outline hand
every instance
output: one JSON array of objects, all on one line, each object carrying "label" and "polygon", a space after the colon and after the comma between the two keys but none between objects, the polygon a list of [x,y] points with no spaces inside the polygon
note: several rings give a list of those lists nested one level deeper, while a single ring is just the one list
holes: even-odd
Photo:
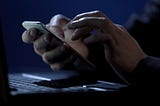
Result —
[{"label": "hand", "polygon": [[[124,28],[120,25],[115,24],[106,16],[101,12],[99,11],[93,11],[84,13],[78,15],[69,22],[68,27],[73,30],[74,30],[72,40],[76,40],[82,38],[84,38],[84,42],[88,44],[89,43],[103,43],[103,44],[105,48],[106,59],[115,67],[126,72],[132,72],[140,60],[141,60],[147,56],[142,50],[139,45],[134,38],[132,38],[125,28]],[[84,36],[88,33],[90,33],[90,36]],[[110,55],[108,58],[108,51]],[[108,50],[109,47],[109,52]]]},{"label": "hand", "polygon": [[[48,64],[50,65],[53,70],[57,70],[60,69],[65,68],[71,64],[75,61],[75,56],[73,56],[70,50],[67,45],[63,45],[59,42],[56,41],[53,36],[48,34],[49,35],[42,34],[36,29],[30,29],[23,32],[22,37],[23,42],[28,43],[32,43],[34,48],[34,50],[38,55],[42,56],[43,61]],[[69,45],[76,49],[82,56],[87,57],[88,54],[88,50],[86,46],[80,41],[82,40],[71,41],[71,36],[73,32],[73,30],[69,30],[66,26],[70,19],[62,15],[55,15],[50,21],[50,23],[46,25],[49,30],[57,36],[59,36],[67,42],[69,43]]]}]

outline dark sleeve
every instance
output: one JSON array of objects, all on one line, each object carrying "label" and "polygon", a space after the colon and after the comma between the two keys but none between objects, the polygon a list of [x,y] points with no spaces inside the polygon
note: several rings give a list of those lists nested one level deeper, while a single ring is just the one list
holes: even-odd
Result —
[{"label": "dark sleeve", "polygon": [[145,53],[151,56],[160,57],[160,49],[157,49],[157,45],[160,45],[159,39],[160,35],[160,0],[148,0],[144,6],[142,11],[141,12],[132,14],[124,26],[129,32],[137,41],[138,42]]},{"label": "dark sleeve", "polygon": [[142,87],[149,88],[155,88],[159,86],[160,82],[160,58],[158,58],[149,56],[147,57],[139,62],[139,63],[136,68],[133,72],[131,77],[131,81],[134,86],[140,87],[144,88]]}]

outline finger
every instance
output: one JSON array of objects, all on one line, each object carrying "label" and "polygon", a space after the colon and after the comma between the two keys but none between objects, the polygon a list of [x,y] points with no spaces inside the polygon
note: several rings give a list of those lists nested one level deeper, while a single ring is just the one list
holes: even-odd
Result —
[{"label": "finger", "polygon": [[108,40],[108,36],[109,36],[111,35],[107,35],[100,32],[94,32],[96,33],[92,33],[91,35],[84,39],[84,42],[87,44],[89,44],[101,42],[103,43],[107,41]]},{"label": "finger", "polygon": [[74,31],[71,39],[74,40],[79,40],[77,39],[82,38],[87,37],[87,36],[90,32],[92,29],[91,27],[85,27],[81,28],[75,29],[75,31]]},{"label": "finger", "polygon": [[71,21],[74,21],[79,19],[83,17],[104,17],[105,16],[101,11],[95,10],[97,11],[86,12],[78,15],[74,17]]},{"label": "finger", "polygon": [[23,32],[22,37],[22,41],[26,43],[32,43],[37,39],[39,38],[41,34],[40,33],[37,29],[32,29],[34,28],[27,30]]},{"label": "finger", "polygon": [[73,21],[69,23],[68,27],[72,29],[75,29],[85,27],[92,27],[92,29],[97,29],[101,30],[102,33],[105,33],[111,35],[114,39],[115,43],[119,44],[117,43],[119,43],[119,39],[122,39],[119,34],[121,34],[121,32],[119,28],[117,27],[119,26],[114,25],[108,18],[104,17],[85,17],[81,18],[78,20]]},{"label": "finger", "polygon": [[40,55],[44,54],[43,53],[56,47],[62,45],[62,44],[59,40],[55,39],[52,35],[49,34],[45,34],[40,37],[38,38],[40,39],[35,40],[33,44],[35,52]]},{"label": "finger", "polygon": [[40,37],[40,38],[35,41],[34,42],[34,48],[36,52],[36,53],[40,54],[40,55],[49,50],[56,48],[58,46],[64,45],[63,44],[63,43],[60,39],[53,35],[49,33],[47,34],[45,34]]},{"label": "finger", "polygon": [[67,57],[71,55],[71,53],[69,49],[65,46],[60,46],[56,48],[43,54],[42,57],[43,61],[48,64],[52,64],[58,62],[59,62],[66,59]]},{"label": "finger", "polygon": [[109,27],[109,26],[111,22],[109,21],[104,17],[83,17],[85,18],[81,18],[78,20],[73,21],[68,24],[68,26],[70,29],[74,29],[84,27],[85,26],[97,28],[102,28],[105,26],[103,25],[107,25],[104,27]]},{"label": "finger", "polygon": [[75,55],[73,55],[63,61],[52,64],[50,66],[52,70],[56,70],[67,69],[71,66],[72,66],[73,63],[76,59]]},{"label": "finger", "polygon": [[95,31],[91,33],[91,35],[84,39],[84,41],[86,44],[99,43],[108,43],[108,42],[112,43],[112,45],[116,46],[116,43],[112,36],[112,35],[102,33],[99,31]]},{"label": "finger", "polygon": [[49,41],[46,39],[47,38],[45,37],[49,35],[43,35],[41,37],[33,42],[33,46],[36,53],[40,55],[42,55],[45,51],[46,53],[47,47],[49,45]]},{"label": "finger", "polygon": [[111,36],[113,35],[107,35],[100,32],[96,32],[98,33],[94,33],[88,37],[84,39],[84,43],[87,44],[100,43],[102,43],[109,46],[111,50],[112,49],[113,50],[114,48],[114,51],[116,47],[117,49],[117,45],[113,37]]},{"label": "finger", "polygon": [[[104,33],[112,36],[115,43],[118,44],[120,38],[121,39],[119,34],[121,34],[120,30],[109,20],[103,17],[84,17],[86,18],[82,18],[78,20],[74,21],[70,23],[70,27],[72,27],[74,29],[86,27],[92,27],[92,29],[99,30],[102,32],[100,33]],[[74,37],[76,38],[76,34]]]}]

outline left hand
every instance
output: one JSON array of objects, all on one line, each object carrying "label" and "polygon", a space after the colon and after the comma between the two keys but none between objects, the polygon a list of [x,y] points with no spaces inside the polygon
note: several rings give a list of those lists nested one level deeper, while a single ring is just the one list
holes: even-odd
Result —
[{"label": "left hand", "polygon": [[[72,67],[74,62],[75,62],[76,58],[73,54],[68,46],[61,44],[62,43],[56,40],[53,35],[49,34],[41,34],[38,29],[32,28],[34,29],[25,30],[22,35],[22,39],[24,43],[28,43],[33,45],[33,48],[36,54],[40,55],[43,61],[49,65],[50,65],[51,69],[56,70],[65,69],[68,67]],[[73,32],[74,31],[67,28],[66,25],[70,20],[70,19],[62,15],[58,14],[57,15],[53,16],[49,23],[46,25],[48,29],[49,30],[55,35],[63,39],[78,52],[84,57],[87,57],[88,55],[88,50],[84,43],[83,44],[81,39],[74,41],[71,40],[71,36]]]}]

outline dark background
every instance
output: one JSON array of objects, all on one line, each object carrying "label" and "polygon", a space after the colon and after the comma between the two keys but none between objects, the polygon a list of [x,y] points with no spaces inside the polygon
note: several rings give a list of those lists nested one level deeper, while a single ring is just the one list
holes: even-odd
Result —
[{"label": "dark background", "polygon": [[131,14],[136,13],[141,13],[143,9],[144,5],[147,0],[78,0],[27,0],[1,0],[0,3],[0,16],[2,20],[4,37],[6,49],[7,59],[8,64],[11,69],[12,66],[12,72],[15,69],[25,68],[26,69],[32,67],[46,68],[50,70],[48,65],[44,64],[39,56],[35,54],[31,45],[23,43],[21,39],[21,34],[22,34],[24,30],[21,24],[24,20],[38,20],[43,22],[44,23],[48,23],[51,17],[55,15],[56,14],[62,14],[68,17],[72,18],[76,15],[83,12],[91,11],[95,10],[99,10],[105,13],[113,22],[124,25],[125,23],[128,19]]}]

